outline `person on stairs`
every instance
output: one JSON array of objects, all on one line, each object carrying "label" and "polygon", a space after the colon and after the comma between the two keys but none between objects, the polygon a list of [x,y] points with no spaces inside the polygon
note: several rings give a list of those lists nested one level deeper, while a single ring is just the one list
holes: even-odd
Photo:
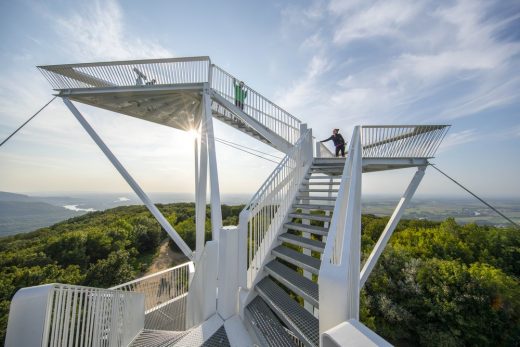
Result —
[{"label": "person on stairs", "polygon": [[238,84],[235,78],[234,80],[235,98],[235,105],[239,107],[242,111],[244,108],[244,102],[247,96],[247,92],[244,88],[244,82],[240,81]]},{"label": "person on stairs", "polygon": [[332,140],[335,146],[335,156],[338,157],[339,155],[340,150],[341,152],[342,157],[345,157],[345,147],[346,143],[344,139],[340,133],[339,135],[339,129],[333,129],[333,133],[332,134],[328,139],[320,141],[321,143],[326,142],[330,140]]}]

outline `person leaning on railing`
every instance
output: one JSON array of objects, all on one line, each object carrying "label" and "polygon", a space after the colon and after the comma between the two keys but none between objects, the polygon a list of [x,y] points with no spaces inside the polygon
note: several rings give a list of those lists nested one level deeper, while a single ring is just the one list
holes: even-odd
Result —
[{"label": "person leaning on railing", "polygon": [[344,139],[340,133],[339,135],[339,129],[333,129],[333,133],[332,134],[328,139],[320,141],[321,143],[326,142],[332,140],[335,146],[335,156],[338,157],[339,155],[340,150],[341,152],[342,157],[345,157],[345,147],[346,143]]},{"label": "person leaning on railing", "polygon": [[239,108],[243,110],[244,108],[244,102],[247,96],[247,92],[244,88],[244,82],[242,81],[241,80],[238,84],[235,78],[233,81],[234,82],[235,96],[235,105],[239,107]]}]

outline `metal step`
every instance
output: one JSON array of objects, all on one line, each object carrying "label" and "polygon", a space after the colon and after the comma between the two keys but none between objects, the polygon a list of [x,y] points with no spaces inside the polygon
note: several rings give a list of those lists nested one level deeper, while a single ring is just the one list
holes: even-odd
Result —
[{"label": "metal step", "polygon": [[291,249],[284,246],[278,246],[272,250],[272,254],[277,257],[286,261],[294,265],[310,272],[314,274],[318,274],[321,263],[319,259],[304,254]]},{"label": "metal step", "polygon": [[318,176],[311,174],[307,174],[304,178],[307,180],[311,179],[316,180],[325,180],[335,179],[337,180],[342,178],[342,175],[322,175]]},{"label": "metal step", "polygon": [[333,211],[334,209],[334,205],[330,205],[310,204],[293,204],[292,207],[296,209],[309,210],[318,210]]},{"label": "metal step", "polygon": [[340,185],[341,182],[340,181],[328,182],[312,182],[306,181],[308,182],[302,182],[302,185],[308,186],[309,185]]},{"label": "metal step", "polygon": [[320,215],[316,214],[293,213],[290,213],[289,212],[288,217],[293,218],[300,218],[303,220],[312,220],[319,221],[328,222],[331,220],[331,216]]},{"label": "metal step", "polygon": [[313,169],[338,169],[343,170],[344,166],[344,163],[339,163],[341,164],[312,164],[311,167]]},{"label": "metal step", "polygon": [[309,302],[315,307],[319,307],[319,297],[318,284],[309,279],[302,276],[297,272],[277,261],[273,260],[265,266],[265,270],[274,278],[280,282],[286,287]]},{"label": "metal step", "polygon": [[284,226],[288,229],[296,231],[308,232],[313,234],[318,235],[326,236],[328,233],[328,228],[317,226],[303,224],[290,222],[289,223],[285,223]]},{"label": "metal step", "polygon": [[278,286],[268,277],[265,277],[255,288],[262,298],[271,308],[277,315],[301,341],[310,346],[319,346],[319,320],[293,300],[290,297],[283,289]]},{"label": "metal step", "polygon": [[320,192],[329,193],[327,192],[336,193],[338,192],[338,189],[309,189],[301,188],[300,187],[299,192],[310,192],[308,193]]},{"label": "metal step", "polygon": [[298,200],[312,200],[331,201],[335,201],[337,197],[333,196],[334,197],[318,196],[311,196],[313,197],[307,196],[302,196],[300,195],[295,197]]},{"label": "metal step", "polygon": [[245,309],[245,313],[246,321],[249,322],[251,327],[261,346],[276,347],[294,347],[296,346],[292,339],[283,327],[281,323],[261,297],[257,296]]},{"label": "metal step", "polygon": [[277,237],[281,241],[289,243],[298,246],[318,252],[323,253],[325,247],[325,243],[315,240],[309,238],[303,237],[288,233],[284,233]]}]

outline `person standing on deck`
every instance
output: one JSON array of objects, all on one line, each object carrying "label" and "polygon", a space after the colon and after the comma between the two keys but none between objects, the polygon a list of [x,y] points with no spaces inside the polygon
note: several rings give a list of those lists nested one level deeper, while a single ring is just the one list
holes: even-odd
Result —
[{"label": "person standing on deck", "polygon": [[242,111],[244,108],[244,103],[245,99],[247,96],[247,91],[244,90],[244,82],[240,81],[238,84],[235,78],[234,80],[235,96],[235,105],[238,106]]},{"label": "person standing on deck", "polygon": [[326,142],[330,140],[332,140],[335,146],[335,156],[338,157],[339,155],[340,150],[341,152],[342,157],[345,157],[345,145],[346,143],[344,139],[340,133],[339,135],[339,129],[333,129],[333,133],[328,139],[320,141],[321,143]]}]

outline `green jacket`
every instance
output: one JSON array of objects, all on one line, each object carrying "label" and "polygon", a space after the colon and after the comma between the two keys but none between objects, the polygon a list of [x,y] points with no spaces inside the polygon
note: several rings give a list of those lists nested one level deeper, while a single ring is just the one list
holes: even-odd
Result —
[{"label": "green jacket", "polygon": [[243,103],[245,99],[247,96],[247,91],[244,90],[239,84],[235,84],[235,99]]}]

